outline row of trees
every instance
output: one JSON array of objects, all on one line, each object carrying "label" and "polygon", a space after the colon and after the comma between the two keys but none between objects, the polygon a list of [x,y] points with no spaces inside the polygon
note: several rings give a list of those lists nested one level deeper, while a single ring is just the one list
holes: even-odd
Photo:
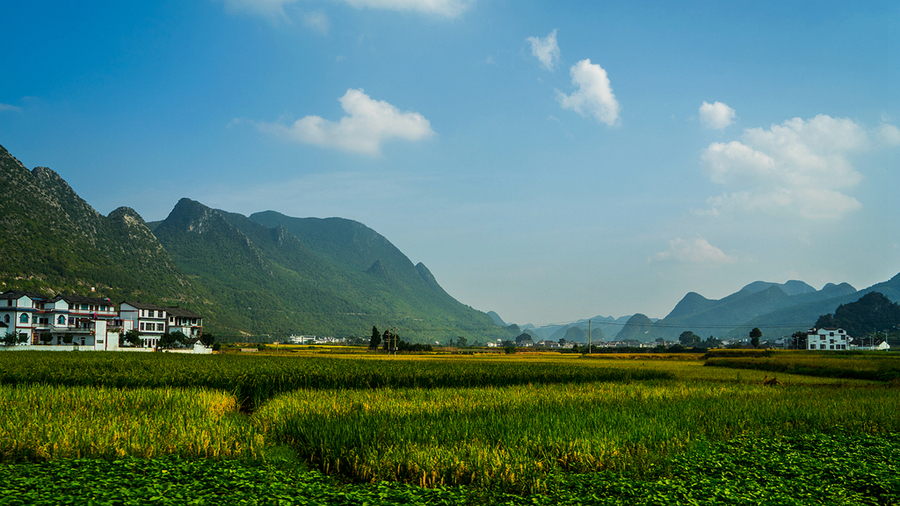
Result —
[{"label": "row of trees", "polygon": [[404,341],[395,333],[390,330],[386,330],[381,334],[375,325],[373,326],[371,337],[369,343],[369,350],[376,351],[381,345],[385,353],[410,352],[429,352],[433,349],[431,345],[416,343],[409,343]]}]

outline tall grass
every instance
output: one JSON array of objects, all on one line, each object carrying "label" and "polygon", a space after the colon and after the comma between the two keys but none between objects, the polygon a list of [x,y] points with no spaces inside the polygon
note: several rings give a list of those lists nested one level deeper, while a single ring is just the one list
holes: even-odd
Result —
[{"label": "tall grass", "polygon": [[262,438],[253,431],[246,419],[238,414],[235,397],[226,393],[193,388],[183,389],[168,388],[123,390],[104,388],[31,385],[14,387],[0,385],[0,461],[67,458],[89,456],[114,458],[126,456],[151,457],[170,454],[193,457],[253,457],[262,446]]},{"label": "tall grass", "polygon": [[397,388],[419,388],[501,386],[525,384],[576,383],[595,381],[628,381],[671,378],[671,373],[659,370],[611,368],[581,360],[501,360],[455,357],[423,359],[400,357],[355,358],[268,356],[261,357],[233,355],[193,356],[172,354],[9,352],[0,354],[0,383],[9,385],[42,383],[70,386],[99,386],[115,388],[198,387],[218,389],[233,393],[244,408],[260,405],[274,395],[296,389]]},{"label": "tall grass", "polygon": [[752,356],[743,356],[739,355],[712,357],[706,361],[707,366],[737,369],[752,369],[773,372],[823,377],[888,381],[900,379],[900,357],[882,352],[870,353],[812,352],[783,352]]},{"label": "tall grass", "polygon": [[555,474],[563,471],[586,472],[607,469],[635,473],[649,472],[672,456],[700,444],[751,435],[900,431],[900,393],[896,389],[850,388],[817,389],[812,387],[774,388],[757,385],[719,385],[674,382],[650,384],[614,384],[515,386],[501,388],[314,391],[297,391],[272,399],[251,418],[261,432],[296,449],[303,457],[323,471],[363,481],[398,480],[424,486],[470,484],[519,491],[542,490]]}]

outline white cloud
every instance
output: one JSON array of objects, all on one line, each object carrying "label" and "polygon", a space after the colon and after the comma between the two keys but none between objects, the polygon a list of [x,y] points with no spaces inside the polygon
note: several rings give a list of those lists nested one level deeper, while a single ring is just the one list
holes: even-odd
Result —
[{"label": "white cloud", "polygon": [[658,253],[648,259],[648,263],[671,260],[683,263],[711,264],[731,264],[737,262],[736,258],[728,255],[718,248],[712,245],[705,239],[697,235],[690,239],[686,240],[679,238],[669,241],[669,250]]},{"label": "white cloud", "polygon": [[0,111],[15,111],[17,112],[22,110],[19,107],[8,104],[0,103]]},{"label": "white cloud", "polygon": [[557,91],[557,97],[563,109],[570,109],[583,116],[591,115],[599,121],[611,126],[615,125],[619,117],[620,106],[615,97],[610,86],[610,82],[606,72],[599,64],[592,64],[588,58],[580,61],[569,70],[572,77],[572,83],[579,89],[570,95]]},{"label": "white cloud", "polygon": [[[471,7],[475,0],[331,0],[341,2],[356,8],[368,8],[398,11],[410,11],[452,18],[459,16]],[[284,6],[297,2],[297,0],[222,0],[227,10],[233,13],[252,13],[275,19],[287,19]]]},{"label": "white cloud", "polygon": [[712,105],[704,101],[699,110],[701,120],[708,128],[717,129],[722,129],[732,124],[735,116],[735,110],[721,102],[716,101]]},{"label": "white cloud", "polygon": [[222,0],[227,11],[231,13],[248,13],[260,15],[274,20],[275,19],[287,20],[287,16],[284,10],[284,5],[291,3],[297,0]]},{"label": "white cloud", "polygon": [[745,130],[740,140],[726,143],[713,143],[706,148],[702,155],[712,181],[724,185],[732,191],[708,200],[710,208],[707,212],[715,215],[724,212],[745,212],[800,216],[809,219],[836,219],[860,208],[861,204],[854,198],[843,192],[862,181],[862,174],[854,168],[848,158],[852,154],[871,150],[876,147],[900,145],[900,131],[892,125],[884,124],[870,131],[852,120],[819,115],[807,121],[797,117],[768,129],[756,128]]},{"label": "white cloud", "polygon": [[877,129],[877,138],[880,144],[887,146],[896,146],[900,145],[900,129],[893,125],[882,123]]},{"label": "white cloud", "polygon": [[337,0],[356,8],[367,8],[382,9],[398,11],[412,11],[424,14],[428,14],[442,16],[449,18],[454,18],[459,16],[469,9],[475,0]]},{"label": "white cloud", "polygon": [[318,116],[306,116],[289,125],[278,123],[257,123],[258,128],[263,131],[273,133],[287,140],[375,156],[379,155],[384,142],[395,139],[418,141],[434,135],[428,120],[418,113],[412,112],[402,112],[392,105],[384,101],[373,100],[360,89],[349,89],[339,100],[346,115],[337,122],[326,120]]},{"label": "white cloud", "polygon": [[329,17],[321,10],[311,12],[303,14],[303,23],[306,27],[314,30],[324,35],[328,34],[330,27]]},{"label": "white cloud", "polygon": [[548,70],[553,70],[560,57],[560,51],[557,42],[556,35],[557,31],[555,28],[546,38],[530,37],[526,39],[531,45],[532,53],[540,61],[542,66]]}]

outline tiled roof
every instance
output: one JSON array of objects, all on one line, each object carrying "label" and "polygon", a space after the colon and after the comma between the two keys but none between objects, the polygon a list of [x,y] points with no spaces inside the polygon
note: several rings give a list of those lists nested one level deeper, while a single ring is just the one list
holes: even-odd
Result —
[{"label": "tiled roof", "polygon": [[50,301],[54,302],[58,300],[64,300],[69,303],[104,305],[115,306],[110,299],[106,298],[89,297],[72,294],[59,294]]},{"label": "tiled roof", "polygon": [[152,304],[148,303],[134,302],[128,301],[124,301],[119,304],[126,304],[138,309],[149,310],[159,310],[168,311],[168,308],[166,308]]},{"label": "tiled roof", "polygon": [[35,292],[24,291],[10,290],[0,294],[0,299],[13,299],[13,300],[21,298],[23,296],[27,296],[33,299],[48,301],[49,297],[43,294]]},{"label": "tiled roof", "polygon": [[198,314],[186,309],[170,307],[165,309],[169,316],[181,317],[184,318],[200,318],[202,317]]}]

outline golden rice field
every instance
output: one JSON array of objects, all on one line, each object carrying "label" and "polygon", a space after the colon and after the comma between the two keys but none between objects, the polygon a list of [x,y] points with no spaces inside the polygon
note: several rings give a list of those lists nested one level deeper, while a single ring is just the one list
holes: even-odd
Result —
[{"label": "golden rice field", "polygon": [[[777,385],[762,384],[776,374],[769,368],[708,367],[699,357],[659,359],[641,355],[593,357],[554,354],[458,356],[235,356],[189,357],[160,354],[36,353],[0,353],[0,460],[7,462],[36,461],[89,456],[108,458],[172,455],[195,458],[262,460],[288,452],[311,468],[353,482],[395,481],[426,487],[462,485],[521,493],[545,491],[566,474],[613,471],[631,476],[664,474],[675,456],[724,441],[791,436],[900,433],[900,389],[897,382],[777,373]],[[859,357],[827,358],[831,370],[859,368]],[[781,364],[806,364],[810,356],[784,355]]]}]

